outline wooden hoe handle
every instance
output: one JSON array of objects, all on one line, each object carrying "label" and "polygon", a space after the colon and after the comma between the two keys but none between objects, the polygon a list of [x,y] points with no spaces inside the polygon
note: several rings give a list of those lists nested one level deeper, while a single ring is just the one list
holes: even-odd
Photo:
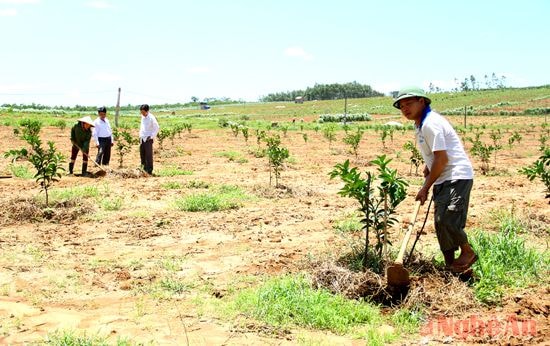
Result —
[{"label": "wooden hoe handle", "polygon": [[414,207],[414,210],[412,215],[411,222],[408,227],[407,231],[403,239],[397,258],[395,262],[397,264],[403,264],[403,259],[412,231],[421,205],[420,201],[417,201]]}]

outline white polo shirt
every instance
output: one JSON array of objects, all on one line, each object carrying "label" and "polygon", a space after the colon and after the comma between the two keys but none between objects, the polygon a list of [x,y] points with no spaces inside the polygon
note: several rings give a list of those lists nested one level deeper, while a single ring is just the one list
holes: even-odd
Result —
[{"label": "white polo shirt", "polygon": [[147,116],[141,116],[140,133],[139,131],[140,140],[141,142],[145,142],[148,136],[153,138],[156,137],[156,136],[159,131],[159,125],[155,117],[152,113],[148,112]]},{"label": "white polo shirt", "polygon": [[111,137],[111,141],[112,141],[112,131],[109,120],[106,118],[103,120],[99,117],[94,120],[93,137],[96,144],[99,145],[99,141],[98,138],[100,138]]},{"label": "white polo shirt", "polygon": [[449,122],[439,114],[431,110],[425,118],[420,128],[416,127],[416,137],[419,149],[428,168],[432,167],[434,160],[434,151],[438,151],[445,150],[448,158],[448,162],[442,173],[434,183],[435,186],[449,180],[468,179],[473,179],[474,174],[472,165],[466,153],[459,137]]}]

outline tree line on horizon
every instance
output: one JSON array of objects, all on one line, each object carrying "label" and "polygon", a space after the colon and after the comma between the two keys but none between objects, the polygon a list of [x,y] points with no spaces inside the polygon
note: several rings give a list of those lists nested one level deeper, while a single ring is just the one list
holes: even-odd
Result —
[{"label": "tree line on horizon", "polygon": [[312,87],[309,87],[304,90],[296,90],[281,92],[271,93],[260,98],[260,102],[263,102],[295,101],[296,97],[303,97],[303,101],[320,100],[328,100],[350,98],[363,98],[380,96],[384,96],[384,94],[373,89],[371,86],[358,83],[355,81],[349,83],[341,84],[337,83],[329,84],[316,84]]}]

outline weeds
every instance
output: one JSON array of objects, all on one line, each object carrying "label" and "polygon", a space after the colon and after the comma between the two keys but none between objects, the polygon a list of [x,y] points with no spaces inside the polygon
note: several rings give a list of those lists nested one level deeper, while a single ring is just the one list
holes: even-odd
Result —
[{"label": "weeds", "polygon": [[35,176],[34,175],[31,171],[30,173],[28,166],[23,165],[11,164],[10,163],[9,168],[13,176],[20,178],[27,179],[31,179]]},{"label": "weeds", "polygon": [[202,211],[211,212],[238,208],[242,206],[243,201],[250,198],[239,188],[235,186],[222,186],[216,189],[217,191],[194,194],[182,198],[175,201],[176,208],[180,210],[192,212],[198,212]]},{"label": "weeds", "polygon": [[256,289],[249,289],[240,291],[235,300],[236,307],[245,313],[268,324],[276,326],[290,326],[294,325],[303,327],[327,330],[342,334],[350,331],[355,327],[366,323],[376,325],[381,319],[380,311],[374,306],[354,300],[348,300],[340,295],[335,295],[324,289],[314,290],[304,276],[285,276],[272,279]]},{"label": "weeds", "polygon": [[550,264],[550,257],[525,247],[525,242],[518,234],[522,232],[520,221],[514,222],[502,222],[496,235],[479,230],[473,234],[471,243],[479,258],[473,268],[479,279],[474,285],[475,296],[482,302],[488,304],[498,304],[507,290],[524,287],[531,283],[548,277],[548,268]]},{"label": "weeds", "polygon": [[123,202],[122,198],[115,196],[116,197],[103,199],[101,202],[101,207],[106,210],[109,211],[116,211],[121,209]]},{"label": "weeds", "polygon": [[229,162],[245,163],[249,161],[244,157],[242,153],[234,151],[222,151],[224,152],[220,152],[214,153],[214,156],[218,157],[222,157],[227,158]]},{"label": "weeds", "polygon": [[174,166],[167,166],[169,167],[164,167],[160,169],[156,172],[156,175],[160,177],[169,177],[187,175],[192,175],[193,173],[192,171],[184,170]]}]

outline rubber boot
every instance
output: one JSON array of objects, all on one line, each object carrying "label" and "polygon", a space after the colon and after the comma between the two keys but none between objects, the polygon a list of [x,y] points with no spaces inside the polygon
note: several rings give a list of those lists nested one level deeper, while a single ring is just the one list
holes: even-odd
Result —
[{"label": "rubber boot", "polygon": [[87,163],[83,163],[82,166],[82,177],[89,177],[89,175],[87,171]]},{"label": "rubber boot", "polygon": [[74,167],[74,162],[70,162],[72,163],[69,163],[69,174],[71,174],[72,176]]}]

